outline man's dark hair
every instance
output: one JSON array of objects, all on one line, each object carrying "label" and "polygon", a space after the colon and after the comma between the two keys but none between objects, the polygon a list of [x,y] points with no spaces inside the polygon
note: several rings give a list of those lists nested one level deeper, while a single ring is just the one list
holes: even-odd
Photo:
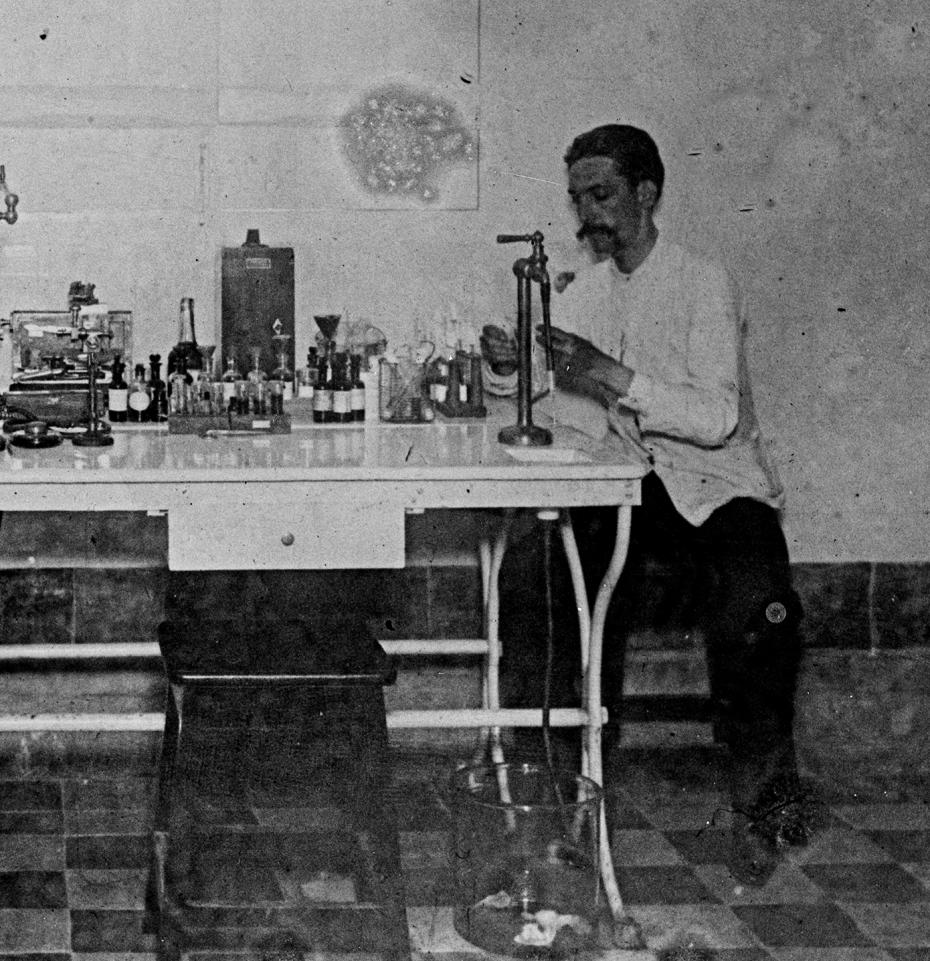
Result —
[{"label": "man's dark hair", "polygon": [[597,127],[575,138],[564,158],[565,162],[569,167],[582,158],[597,156],[610,157],[615,161],[621,174],[629,178],[631,186],[635,188],[640,182],[648,180],[653,182],[657,189],[656,202],[661,196],[664,180],[664,167],[655,143],[648,133],[638,128],[627,125],[611,124]]}]

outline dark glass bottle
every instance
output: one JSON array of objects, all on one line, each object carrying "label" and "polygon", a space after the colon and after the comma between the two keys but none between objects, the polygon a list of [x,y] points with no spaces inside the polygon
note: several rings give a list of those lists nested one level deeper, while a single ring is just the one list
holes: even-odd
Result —
[{"label": "dark glass bottle", "polygon": [[141,363],[135,365],[133,379],[129,387],[127,406],[128,420],[133,423],[140,423],[147,422],[150,418],[151,396],[148,384],[145,379],[145,367]]},{"label": "dark glass bottle", "polygon": [[366,398],[365,385],[361,377],[362,356],[356,354],[351,356],[350,361],[351,383],[351,401],[352,419],[356,422],[364,422],[366,413]]},{"label": "dark glass bottle", "polygon": [[160,422],[168,421],[168,401],[167,386],[160,376],[161,354],[153,354],[149,356],[150,364],[150,373],[149,384],[151,392],[150,420]]},{"label": "dark glass bottle", "polygon": [[333,384],[332,420],[336,423],[350,423],[353,419],[351,404],[351,382],[349,373],[348,356],[345,352],[335,353],[335,366]]},{"label": "dark glass bottle", "polygon": [[169,351],[166,374],[169,378],[178,368],[180,359],[184,358],[186,371],[198,370],[202,368],[202,356],[196,341],[194,317],[194,298],[182,298],[180,303],[178,329],[178,343]]},{"label": "dark glass bottle", "polygon": [[333,420],[334,365],[333,349],[331,345],[329,350],[321,357],[319,371],[313,397],[313,423],[329,423]]},{"label": "dark glass bottle", "polygon": [[123,423],[127,421],[128,386],[124,378],[125,365],[117,356],[112,363],[112,377],[108,392],[108,412],[109,420],[114,423]]},{"label": "dark glass bottle", "polygon": [[314,389],[318,379],[319,369],[319,363],[318,352],[315,347],[308,348],[306,367],[301,373],[298,389],[298,397],[302,399],[307,399],[312,401]]}]

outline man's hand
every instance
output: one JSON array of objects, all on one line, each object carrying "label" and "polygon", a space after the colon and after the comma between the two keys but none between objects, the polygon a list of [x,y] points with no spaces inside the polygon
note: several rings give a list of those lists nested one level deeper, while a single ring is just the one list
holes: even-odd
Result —
[{"label": "man's hand", "polygon": [[[551,336],[554,367],[557,385],[562,389],[591,396],[603,403],[608,403],[627,393],[634,372],[600,350],[590,341],[556,327],[551,327]],[[537,329],[537,342],[545,346],[545,333],[541,324]]]},{"label": "man's hand", "polygon": [[503,375],[509,375],[516,371],[518,360],[516,339],[513,334],[496,325],[485,325],[482,330],[480,341],[482,356],[496,374]]}]

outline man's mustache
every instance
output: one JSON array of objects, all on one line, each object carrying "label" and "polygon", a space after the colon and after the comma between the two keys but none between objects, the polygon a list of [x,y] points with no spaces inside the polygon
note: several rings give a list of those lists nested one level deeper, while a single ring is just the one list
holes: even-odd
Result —
[{"label": "man's mustache", "polygon": [[612,231],[609,227],[595,224],[583,224],[576,233],[576,239],[581,240],[591,236],[602,235],[611,235]]}]

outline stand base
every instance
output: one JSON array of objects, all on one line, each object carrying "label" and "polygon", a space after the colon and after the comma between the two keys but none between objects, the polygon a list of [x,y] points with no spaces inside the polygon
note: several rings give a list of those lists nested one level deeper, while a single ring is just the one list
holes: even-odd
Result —
[{"label": "stand base", "polygon": [[113,445],[114,439],[111,434],[91,431],[85,433],[76,435],[71,438],[73,445],[81,447],[100,447]]},{"label": "stand base", "polygon": [[531,424],[527,425],[521,425],[517,424],[503,429],[498,433],[498,442],[510,446],[533,447],[549,446],[552,442],[552,435],[548,430]]}]

